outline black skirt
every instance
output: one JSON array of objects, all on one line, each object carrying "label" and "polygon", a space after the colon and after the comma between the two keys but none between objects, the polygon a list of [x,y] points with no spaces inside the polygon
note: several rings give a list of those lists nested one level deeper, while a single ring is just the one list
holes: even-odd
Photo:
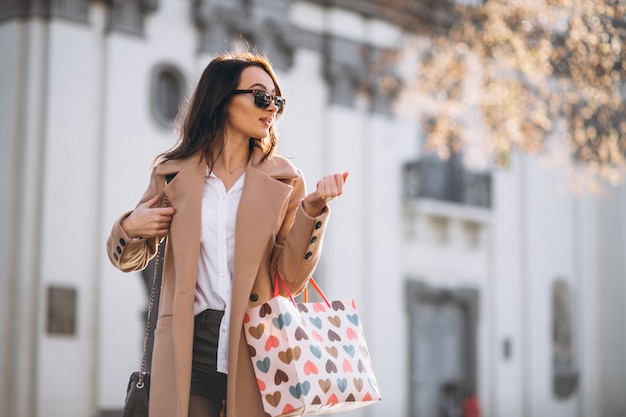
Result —
[{"label": "black skirt", "polygon": [[191,394],[202,396],[219,404],[222,400],[226,398],[227,375],[217,371],[217,350],[219,338],[219,331],[221,322],[224,312],[208,309],[196,315],[194,325],[193,355],[192,360]]}]

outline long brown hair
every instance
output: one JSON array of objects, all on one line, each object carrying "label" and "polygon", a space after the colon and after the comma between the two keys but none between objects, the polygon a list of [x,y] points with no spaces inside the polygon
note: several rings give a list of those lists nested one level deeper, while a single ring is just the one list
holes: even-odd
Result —
[{"label": "long brown hair", "polygon": [[[237,89],[241,74],[244,69],[251,66],[257,66],[264,70],[273,80],[276,90],[276,95],[281,95],[281,90],[276,76],[268,59],[263,55],[245,52],[243,53],[225,53],[214,58],[206,67],[191,98],[178,116],[180,133],[178,141],[172,149],[160,155],[156,159],[180,159],[188,157],[198,152],[202,152],[208,165],[212,168],[216,158],[224,148],[224,132],[227,115],[226,110],[230,102],[233,90]],[[264,151],[263,161],[267,159],[277,152],[276,148],[278,139],[274,126],[271,126],[267,138],[250,138],[250,152],[256,145]]]}]

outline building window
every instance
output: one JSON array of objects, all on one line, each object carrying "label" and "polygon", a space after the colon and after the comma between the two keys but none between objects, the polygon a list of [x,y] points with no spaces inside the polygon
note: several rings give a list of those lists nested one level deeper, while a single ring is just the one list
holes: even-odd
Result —
[{"label": "building window", "polygon": [[160,125],[167,128],[171,128],[176,118],[180,106],[183,100],[185,92],[185,86],[184,77],[181,71],[175,66],[168,64],[159,64],[154,68],[152,77],[151,88],[151,111],[153,116]]},{"label": "building window", "polygon": [[427,199],[450,203],[454,203],[486,209],[490,209],[492,205],[492,180],[490,172],[476,172],[466,169],[463,163],[462,153],[453,152],[448,159],[441,159],[435,154],[428,154],[423,156],[418,160],[405,163],[403,177],[404,197],[407,201]]},{"label": "building window", "polygon": [[574,342],[575,336],[573,333],[575,326],[573,318],[574,313],[572,295],[568,283],[562,279],[558,279],[553,283],[552,290],[552,307],[553,351],[552,359],[553,363],[553,386],[555,397],[563,399],[568,398],[576,392],[578,383],[578,373]]}]

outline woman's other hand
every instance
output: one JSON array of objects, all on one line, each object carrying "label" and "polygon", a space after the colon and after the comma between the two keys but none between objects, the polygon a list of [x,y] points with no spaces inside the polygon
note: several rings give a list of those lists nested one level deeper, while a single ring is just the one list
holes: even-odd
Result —
[{"label": "woman's other hand", "polygon": [[174,207],[154,207],[159,201],[159,195],[137,206],[135,210],[122,222],[122,226],[130,238],[145,238],[162,237],[168,234],[170,225],[175,211]]},{"label": "woman's other hand", "polygon": [[303,201],[303,205],[304,209],[309,216],[314,217],[320,215],[328,202],[342,195],[343,193],[343,189],[349,174],[347,171],[342,173],[337,173],[325,176],[317,182],[316,190],[305,197]]}]

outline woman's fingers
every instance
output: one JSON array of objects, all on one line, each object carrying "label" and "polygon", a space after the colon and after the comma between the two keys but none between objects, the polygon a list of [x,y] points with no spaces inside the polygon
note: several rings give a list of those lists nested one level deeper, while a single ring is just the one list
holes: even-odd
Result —
[{"label": "woman's fingers", "polygon": [[155,196],[148,200],[143,203],[139,204],[137,208],[141,207],[150,208],[157,204],[159,200],[160,196],[159,195],[155,195]]},{"label": "woman's fingers", "polygon": [[147,233],[153,233],[155,237],[160,237],[164,236],[169,232],[169,228],[173,217],[174,211],[173,207],[165,207],[163,208],[154,208],[146,209],[149,211],[148,215],[149,217],[147,226],[148,228]]},{"label": "woman's fingers", "polygon": [[160,237],[164,236],[169,232],[169,228],[175,211],[174,207],[154,207],[159,201],[158,195],[141,204],[123,221],[123,226],[127,233],[132,237],[142,237],[146,238],[153,237]]},{"label": "woman's fingers", "polygon": [[306,196],[303,201],[303,205],[305,212],[311,216],[317,216],[322,213],[325,208],[327,203],[333,199],[343,194],[345,182],[348,176],[348,171],[341,173],[337,173],[325,176],[317,182],[315,191]]},{"label": "woman's fingers", "polygon": [[318,197],[326,201],[329,201],[343,194],[343,189],[349,173],[347,171],[342,173],[337,173],[325,176],[317,183],[316,192],[318,193]]}]

